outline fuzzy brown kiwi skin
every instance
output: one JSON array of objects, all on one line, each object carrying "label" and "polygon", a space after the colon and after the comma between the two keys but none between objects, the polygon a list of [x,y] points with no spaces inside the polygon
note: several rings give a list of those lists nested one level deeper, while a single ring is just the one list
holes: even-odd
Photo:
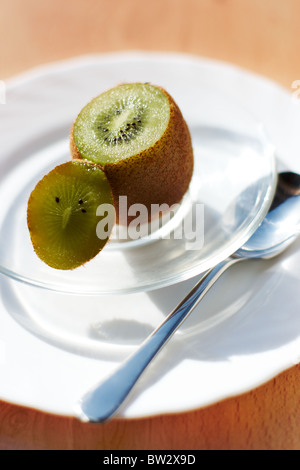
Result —
[{"label": "fuzzy brown kiwi skin", "polygon": [[[166,204],[170,206],[180,202],[187,191],[192,177],[194,163],[191,136],[187,125],[179,108],[172,98],[163,88],[156,86],[167,96],[170,107],[170,116],[168,125],[162,137],[151,147],[135,155],[114,163],[107,163],[101,166],[111,186],[115,203],[117,223],[122,224],[129,223],[133,217],[125,217],[125,221],[120,217],[119,208],[119,196],[127,196],[127,208],[136,203],[146,205],[148,212],[148,219],[150,220],[152,204]],[[74,140],[73,125],[70,136],[70,149],[72,159],[78,159],[82,158]]]}]

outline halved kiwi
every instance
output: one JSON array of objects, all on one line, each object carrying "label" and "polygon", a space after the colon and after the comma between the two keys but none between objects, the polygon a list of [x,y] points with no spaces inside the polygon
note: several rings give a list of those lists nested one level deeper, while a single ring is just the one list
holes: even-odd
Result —
[{"label": "halved kiwi", "polygon": [[[113,207],[113,198],[109,184],[105,175],[98,165],[80,160],[73,160],[58,166],[48,173],[36,186],[29,197],[27,213],[27,221],[33,247],[40,259],[53,268],[65,270],[73,269],[87,262],[97,255],[105,245],[108,239],[114,222],[111,218],[113,212],[107,215],[107,224],[103,225],[100,235],[97,229],[100,219],[97,215],[97,209],[103,204],[109,204],[105,208]],[[105,210],[102,215],[106,214]]]},{"label": "halved kiwi", "polygon": [[120,85],[107,91],[95,98],[82,109],[74,123],[71,131],[70,144],[72,158],[81,158],[99,164],[107,176],[113,192],[117,217],[117,222],[126,224],[132,219],[119,210],[119,196],[127,196],[127,208],[135,204],[143,204],[147,209],[149,221],[151,217],[153,205],[166,204],[170,206],[181,201],[189,186],[193,171],[193,152],[190,133],[186,123],[178,107],[171,96],[163,88],[147,83],[131,83]]}]

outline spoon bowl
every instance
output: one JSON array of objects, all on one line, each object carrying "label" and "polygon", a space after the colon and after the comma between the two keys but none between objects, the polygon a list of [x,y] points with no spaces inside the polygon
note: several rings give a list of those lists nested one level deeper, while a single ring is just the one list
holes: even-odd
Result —
[{"label": "spoon bowl", "polygon": [[300,229],[300,175],[290,172],[284,172],[279,174],[276,192],[272,203],[267,215],[255,232],[245,245],[238,250],[233,256],[241,258],[269,258],[275,256],[287,248],[298,236]]},{"label": "spoon bowl", "polygon": [[256,231],[244,245],[232,255],[205,273],[190,292],[168,316],[162,324],[151,334],[134,354],[110,377],[87,392],[75,406],[76,415],[83,421],[96,422],[105,422],[115,414],[128,397],[135,384],[152,360],[171,337],[221,275],[231,266],[237,262],[253,258],[271,258],[285,250],[298,236],[300,229],[300,175],[290,172],[279,173],[275,195],[268,213]]}]

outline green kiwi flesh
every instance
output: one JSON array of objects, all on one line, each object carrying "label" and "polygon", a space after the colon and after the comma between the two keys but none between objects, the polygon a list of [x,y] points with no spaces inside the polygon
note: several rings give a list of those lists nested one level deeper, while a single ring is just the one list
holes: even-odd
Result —
[{"label": "green kiwi flesh", "polygon": [[115,203],[117,223],[128,225],[132,219],[120,209],[120,196],[126,196],[128,209],[138,203],[147,208],[148,220],[151,220],[154,206],[164,204],[170,206],[180,202],[187,191],[193,174],[193,151],[191,137],[188,127],[178,106],[166,90],[150,83],[129,83],[120,85],[105,92],[95,98],[82,109],[74,122],[70,136],[70,150],[72,159],[83,159],[97,163],[103,168],[112,189]]},{"label": "green kiwi flesh", "polygon": [[109,204],[113,206],[113,199],[110,186],[105,175],[99,166],[82,160],[73,160],[56,167],[40,180],[29,197],[27,213],[27,221],[33,247],[40,259],[53,268],[64,270],[71,270],[85,263],[95,257],[102,249],[108,240],[112,224],[108,224],[107,231],[107,236],[99,238],[97,234],[97,226],[100,220],[96,213],[98,207],[102,204]]},{"label": "green kiwi flesh", "polygon": [[152,146],[160,139],[167,127],[170,115],[168,98],[159,88],[149,84],[136,83],[120,85],[101,94],[85,106],[79,114],[74,124],[74,138],[75,144],[82,158],[101,164],[111,163],[128,158]]}]

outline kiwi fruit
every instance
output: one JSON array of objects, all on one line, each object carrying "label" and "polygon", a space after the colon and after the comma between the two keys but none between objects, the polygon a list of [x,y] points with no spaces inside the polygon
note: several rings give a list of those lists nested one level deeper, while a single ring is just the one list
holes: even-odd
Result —
[{"label": "kiwi fruit", "polygon": [[97,233],[97,227],[100,220],[96,213],[98,207],[102,204],[110,204],[113,208],[113,198],[110,186],[105,175],[100,167],[94,163],[81,160],[72,160],[57,166],[39,181],[29,197],[27,212],[27,222],[33,247],[40,259],[53,268],[64,270],[71,270],[87,262],[97,255],[106,244],[114,221],[108,222],[101,239]]},{"label": "kiwi fruit", "polygon": [[147,83],[125,83],[117,86],[92,99],[80,112],[73,125],[70,137],[71,156],[75,159],[82,159],[96,163],[103,169],[112,189],[116,211],[116,219],[118,223],[127,224],[133,219],[120,211],[119,200],[120,196],[127,196],[127,208],[135,204],[143,204],[147,209],[148,221],[153,214],[152,205],[166,204],[170,206],[180,202],[187,190],[193,173],[193,152],[191,138],[188,127],[179,108],[173,99],[163,88]]}]

